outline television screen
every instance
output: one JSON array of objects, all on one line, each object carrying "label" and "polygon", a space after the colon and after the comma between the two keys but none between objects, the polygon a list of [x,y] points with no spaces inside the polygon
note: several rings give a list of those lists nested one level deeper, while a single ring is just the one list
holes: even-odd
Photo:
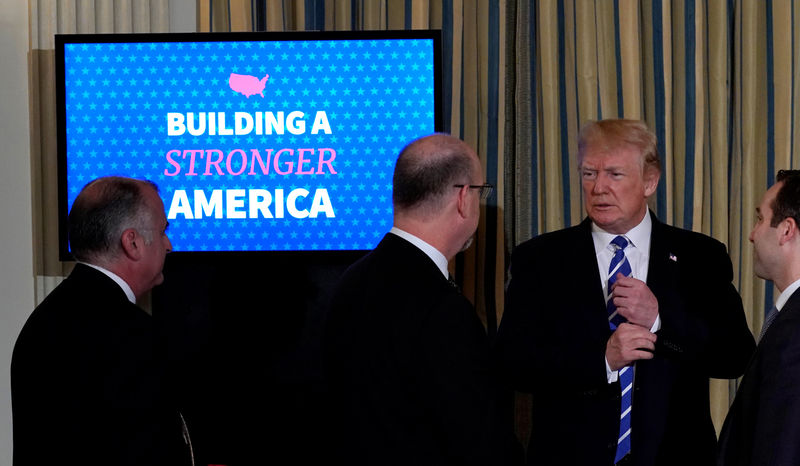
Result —
[{"label": "television screen", "polygon": [[83,185],[101,175],[119,175],[151,180],[157,184],[166,208],[173,251],[300,251],[361,250],[373,248],[392,224],[391,185],[395,160],[402,147],[415,138],[441,130],[441,48],[439,31],[365,31],[357,32],[56,35],[61,234],[61,258],[70,257],[65,225],[69,208]]}]

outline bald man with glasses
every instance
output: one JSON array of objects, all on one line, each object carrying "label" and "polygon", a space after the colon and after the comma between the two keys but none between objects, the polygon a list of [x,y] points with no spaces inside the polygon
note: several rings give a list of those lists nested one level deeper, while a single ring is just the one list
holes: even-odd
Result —
[{"label": "bald man with glasses", "polygon": [[486,332],[473,307],[448,278],[448,261],[470,245],[479,221],[481,200],[489,196],[492,186],[484,183],[481,165],[475,152],[463,142],[448,135],[436,134],[413,141],[399,155],[393,179],[394,225],[377,247],[347,270],[334,296],[327,332],[326,349],[333,408],[335,412],[337,456],[346,465],[476,465],[507,464],[515,451],[511,425],[503,432],[494,406]]}]

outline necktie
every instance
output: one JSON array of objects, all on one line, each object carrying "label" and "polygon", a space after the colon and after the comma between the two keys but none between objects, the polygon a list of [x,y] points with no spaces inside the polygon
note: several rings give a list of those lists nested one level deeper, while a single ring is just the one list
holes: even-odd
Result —
[{"label": "necktie", "polygon": [[[632,387],[633,383],[634,367],[630,365],[620,369],[618,374],[620,383],[621,392],[620,422],[617,448],[615,458],[615,464],[623,458],[630,452],[631,444],[630,438],[631,428]],[[615,251],[609,267],[607,292],[608,296],[607,306],[609,326],[613,332],[618,326],[626,320],[623,316],[619,315],[611,297],[611,290],[613,285],[617,280],[617,275],[630,276],[632,272],[630,264],[623,251],[628,244],[627,239],[623,236],[617,236],[610,242]]]},{"label": "necktie", "polygon": [[460,292],[460,288],[452,275],[448,273],[448,283],[454,288]]},{"label": "necktie", "polygon": [[610,300],[612,287],[617,280],[617,274],[620,273],[625,276],[630,276],[632,272],[630,264],[625,255],[624,250],[628,244],[627,239],[623,236],[617,236],[611,241],[611,245],[615,250],[609,267],[609,271],[607,279],[608,283],[607,290],[609,298],[607,302],[608,317],[611,330],[615,330],[619,324],[627,320],[617,313],[616,307],[611,299]]},{"label": "necktie", "polygon": [[767,315],[763,324],[761,332],[758,341],[760,342],[763,338],[767,330],[777,316],[778,312],[777,308],[773,304],[773,306]]}]

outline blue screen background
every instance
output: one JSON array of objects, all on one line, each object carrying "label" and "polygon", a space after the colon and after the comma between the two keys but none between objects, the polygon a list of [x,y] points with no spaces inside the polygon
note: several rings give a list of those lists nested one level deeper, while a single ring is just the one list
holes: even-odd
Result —
[{"label": "blue screen background", "polygon": [[[359,250],[373,248],[392,225],[391,182],[396,155],[410,140],[434,132],[434,41],[427,39],[393,39],[389,40],[334,40],[123,43],[66,43],[64,52],[67,160],[67,201],[69,207],[84,184],[101,175],[119,175],[153,180],[158,186],[168,212],[176,192],[185,191],[192,202],[194,190],[203,190],[208,198],[213,190],[283,189],[286,194],[300,187],[311,193],[297,202],[300,209],[309,209],[316,189],[327,189],[335,217],[299,218],[231,218],[208,216],[192,219],[180,214],[171,219],[168,232],[175,251]],[[187,176],[189,158],[176,158],[182,169],[176,177],[164,174],[175,170],[165,156],[171,150],[220,149],[225,155],[237,148],[248,154],[257,148],[265,162],[268,149],[294,148],[296,161],[298,148],[333,148],[337,154],[332,164],[337,174],[248,174],[203,175],[206,161],[198,158],[195,176]],[[167,112],[226,112],[226,127],[233,128],[234,112],[281,112],[303,111],[306,129],[303,134],[239,135],[168,136]],[[228,82],[231,73],[259,78],[270,75],[262,94],[247,96],[232,89]],[[332,134],[310,134],[316,112],[325,111]],[[305,169],[317,167],[315,154]]]}]

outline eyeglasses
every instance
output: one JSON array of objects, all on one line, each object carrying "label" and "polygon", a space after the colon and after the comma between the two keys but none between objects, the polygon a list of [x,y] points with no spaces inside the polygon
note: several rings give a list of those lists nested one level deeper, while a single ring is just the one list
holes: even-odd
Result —
[{"label": "eyeglasses", "polygon": [[472,185],[456,184],[452,186],[456,187],[461,188],[466,186],[471,189],[478,189],[480,198],[481,201],[485,201],[491,194],[494,188],[493,185],[487,183],[482,185]]}]

